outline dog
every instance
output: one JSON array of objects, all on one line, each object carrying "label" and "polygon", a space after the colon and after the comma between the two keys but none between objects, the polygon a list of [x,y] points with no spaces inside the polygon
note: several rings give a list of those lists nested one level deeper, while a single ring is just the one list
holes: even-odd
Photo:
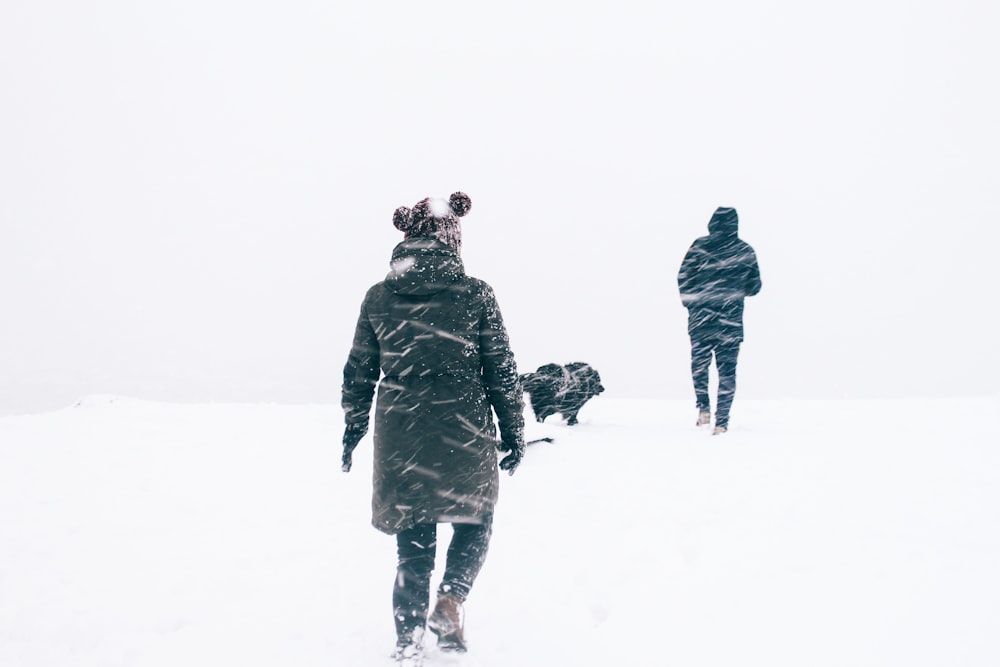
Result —
[{"label": "dog", "polygon": [[556,364],[546,364],[540,367],[533,373],[526,373],[519,376],[523,391],[529,394],[530,405],[538,422],[542,422],[553,414],[560,413],[569,426],[578,423],[577,415],[587,401],[604,391],[599,373],[589,364],[581,362],[575,362],[563,366]]}]

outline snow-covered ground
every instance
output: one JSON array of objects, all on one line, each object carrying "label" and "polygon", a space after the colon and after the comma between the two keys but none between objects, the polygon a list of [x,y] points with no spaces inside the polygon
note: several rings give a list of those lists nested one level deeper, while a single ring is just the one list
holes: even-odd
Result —
[{"label": "snow-covered ground", "polygon": [[[552,436],[557,442],[532,446],[515,477],[504,476],[491,553],[466,609],[470,653],[460,658],[429,651],[428,664],[496,667],[556,665],[838,667],[997,666],[1000,662],[1000,484],[1000,397],[963,400],[853,401],[736,401],[730,433],[716,438],[696,428],[690,402],[618,400],[599,396],[583,409],[580,426],[529,423],[529,438]],[[394,568],[394,541],[369,526],[371,444],[363,440],[349,476],[339,471],[341,413],[337,406],[179,405],[97,395],[56,413],[0,418],[0,664],[6,667],[385,666],[394,640],[389,600]]]}]

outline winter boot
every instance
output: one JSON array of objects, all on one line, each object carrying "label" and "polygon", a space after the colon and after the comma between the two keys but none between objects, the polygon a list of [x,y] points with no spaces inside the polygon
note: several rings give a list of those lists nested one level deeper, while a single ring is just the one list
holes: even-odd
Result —
[{"label": "winter boot", "polygon": [[423,628],[417,628],[411,634],[400,636],[397,640],[396,648],[392,657],[396,664],[402,667],[422,667],[423,663]]},{"label": "winter boot", "polygon": [[705,410],[700,410],[698,416],[696,426],[705,426],[709,424],[711,420],[711,415],[709,411]]},{"label": "winter boot", "polygon": [[725,426],[716,426],[713,431],[713,435],[719,435],[723,434],[727,432],[727,427]]},{"label": "winter boot", "polygon": [[449,594],[441,594],[438,598],[434,609],[428,620],[428,628],[438,637],[438,648],[443,651],[450,652],[467,652],[467,646],[464,638],[463,625],[463,610],[461,600],[456,596]]}]

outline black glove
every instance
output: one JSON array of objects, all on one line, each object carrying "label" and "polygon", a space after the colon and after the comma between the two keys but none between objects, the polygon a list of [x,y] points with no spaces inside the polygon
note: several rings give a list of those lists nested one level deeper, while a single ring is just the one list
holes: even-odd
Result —
[{"label": "black glove", "polygon": [[352,465],[352,454],[357,445],[367,432],[368,428],[368,422],[366,421],[346,425],[343,437],[342,472],[349,472]]},{"label": "black glove", "polygon": [[498,447],[500,451],[510,452],[499,463],[499,467],[512,475],[520,463],[525,451],[525,445],[524,436],[522,431],[518,431],[512,434],[505,434],[502,439]]}]

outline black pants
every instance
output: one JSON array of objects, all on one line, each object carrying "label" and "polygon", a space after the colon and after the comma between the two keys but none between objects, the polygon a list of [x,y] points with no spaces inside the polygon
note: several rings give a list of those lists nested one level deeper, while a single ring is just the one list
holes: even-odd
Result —
[{"label": "black pants", "polygon": [[692,338],[691,368],[698,411],[710,411],[711,407],[709,396],[709,371],[714,353],[719,379],[715,425],[719,427],[728,427],[729,415],[736,388],[736,371],[740,342],[717,342],[719,341]]},{"label": "black pants", "polygon": [[[437,537],[437,524],[419,524],[397,534],[398,565],[393,592],[393,610],[398,638],[410,637],[414,630],[424,626],[428,613],[431,575],[435,564]],[[467,597],[473,584],[485,561],[492,530],[492,517],[487,517],[482,524],[453,523],[453,536],[448,549],[445,572],[438,590],[439,594],[449,593],[464,601]]]}]

